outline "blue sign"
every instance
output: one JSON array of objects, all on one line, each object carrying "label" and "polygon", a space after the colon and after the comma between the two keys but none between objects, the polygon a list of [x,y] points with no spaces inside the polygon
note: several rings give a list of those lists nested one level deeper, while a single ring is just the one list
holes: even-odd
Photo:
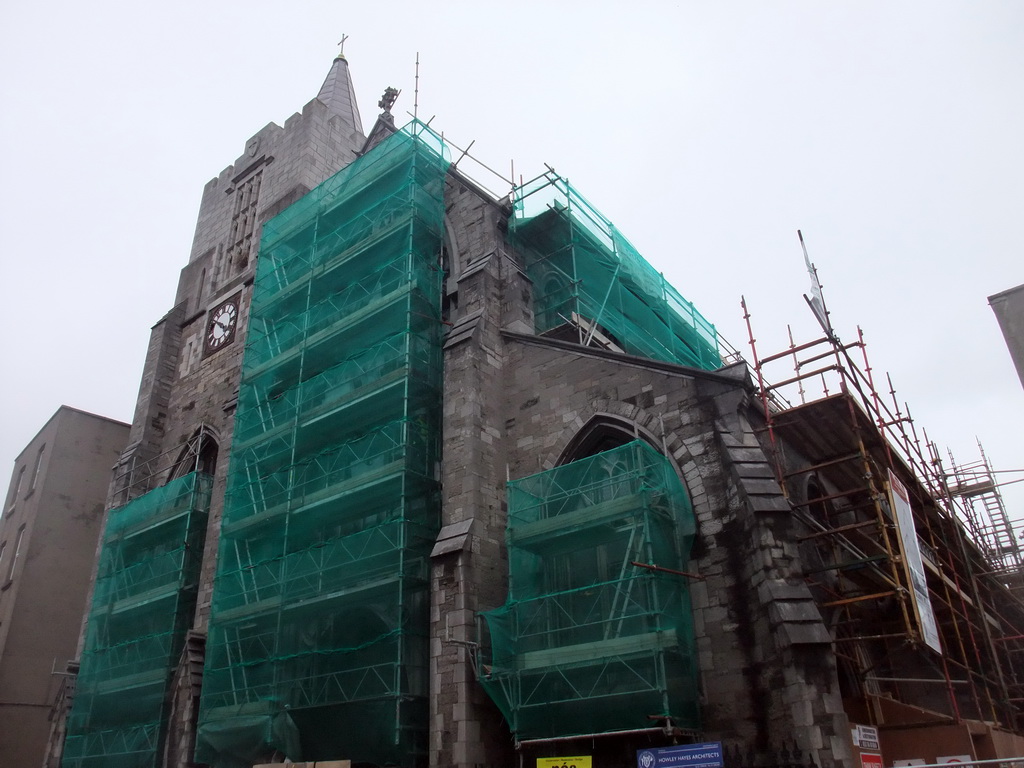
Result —
[{"label": "blue sign", "polygon": [[723,768],[724,764],[721,743],[717,742],[704,743],[637,750],[637,768]]}]

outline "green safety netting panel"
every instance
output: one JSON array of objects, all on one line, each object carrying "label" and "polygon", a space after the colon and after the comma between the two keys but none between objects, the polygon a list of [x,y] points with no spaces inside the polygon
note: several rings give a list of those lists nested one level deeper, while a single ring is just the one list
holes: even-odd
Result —
[{"label": "green safety netting panel", "polygon": [[551,170],[515,190],[513,213],[509,223],[510,238],[522,252],[533,288],[536,331],[639,356],[709,370],[722,366],[716,329],[638,253],[622,234],[566,181]]},{"label": "green safety netting panel", "polygon": [[149,768],[160,764],[168,688],[194,613],[212,481],[208,475],[193,472],[109,512],[103,539],[73,706],[69,718],[62,765],[66,768]]},{"label": "green safety netting panel", "polygon": [[640,563],[678,571],[684,569],[695,529],[688,495],[667,459],[643,442],[639,441],[508,484],[509,598],[503,607],[483,614],[486,641],[478,665],[482,684],[501,710],[517,740],[564,737],[653,727],[652,717],[669,717],[677,727],[698,728],[698,695],[693,627],[686,577],[636,565]]},{"label": "green safety netting panel", "polygon": [[196,761],[223,768],[252,765],[279,751],[293,760],[345,759],[410,766],[427,752],[429,555],[439,527],[438,473],[441,366],[441,257],[446,152],[440,139],[422,124],[416,123],[389,138],[263,226],[230,461],[204,673]]}]

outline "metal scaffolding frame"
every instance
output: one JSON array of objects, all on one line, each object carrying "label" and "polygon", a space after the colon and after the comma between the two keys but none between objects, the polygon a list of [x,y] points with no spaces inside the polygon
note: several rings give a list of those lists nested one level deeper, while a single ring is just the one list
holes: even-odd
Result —
[{"label": "metal scaffolding frame", "polygon": [[509,483],[509,597],[504,607],[481,613],[481,635],[489,640],[475,652],[480,682],[502,711],[518,744],[608,732],[628,732],[649,725],[649,715],[694,732],[698,727],[695,643],[687,582],[680,568],[686,561],[695,526],[687,494],[667,459],[642,441],[637,441]]},{"label": "metal scaffolding frame", "polygon": [[[923,431],[920,437],[907,405],[898,402],[890,377],[885,395],[877,390],[862,331],[858,327],[856,341],[845,343],[823,322],[824,335],[800,344],[791,339],[787,349],[760,357],[745,299],[742,303],[752,355],[752,370],[764,416],[763,434],[779,481],[805,531],[801,538],[807,579],[832,630],[840,663],[859,681],[859,694],[869,701],[885,695],[910,704],[928,703],[937,710],[936,699],[925,692],[939,682],[947,692],[947,704],[937,717],[988,721],[1016,730],[1024,725],[1024,603],[1007,588],[1022,583],[1020,551],[984,454],[980,465],[957,465],[947,474],[935,446]],[[908,562],[917,547],[924,567],[927,597],[939,628],[941,654],[928,647],[922,610]],[[892,485],[903,485],[908,493],[916,539],[908,533],[901,541]]]},{"label": "metal scaffolding frame", "polygon": [[251,309],[222,522],[195,759],[216,764],[277,749],[294,758],[325,759],[341,747],[359,760],[410,765],[427,751],[429,553],[439,527],[438,481],[441,361],[441,258],[447,158],[442,140],[416,122],[374,148],[264,225]]},{"label": "metal scaffolding frame", "polygon": [[74,700],[68,722],[62,765],[66,768],[114,768],[158,765],[171,678],[193,619],[212,483],[211,476],[194,471],[110,511],[105,527]]}]

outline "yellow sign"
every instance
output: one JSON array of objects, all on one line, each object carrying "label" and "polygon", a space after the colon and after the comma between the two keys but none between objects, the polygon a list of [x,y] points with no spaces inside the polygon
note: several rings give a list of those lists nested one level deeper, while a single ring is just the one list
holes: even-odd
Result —
[{"label": "yellow sign", "polygon": [[557,757],[537,758],[537,768],[592,768],[592,756],[574,756],[572,757]]}]

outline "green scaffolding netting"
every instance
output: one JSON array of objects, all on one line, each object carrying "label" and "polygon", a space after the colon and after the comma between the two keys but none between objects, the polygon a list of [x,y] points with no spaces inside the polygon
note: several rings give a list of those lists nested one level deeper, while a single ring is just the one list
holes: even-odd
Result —
[{"label": "green scaffolding netting", "polygon": [[514,208],[509,227],[510,237],[524,255],[533,290],[536,331],[644,357],[713,371],[722,365],[715,328],[641,256],[622,234],[566,181],[551,171],[515,190]]},{"label": "green scaffolding netting", "polygon": [[263,226],[230,461],[204,674],[196,760],[221,768],[248,766],[278,750],[293,760],[348,759],[410,766],[427,752],[429,555],[439,524],[438,483],[441,358],[441,253],[446,152],[441,140],[420,123],[395,134]]},{"label": "green scaffolding netting", "polygon": [[499,707],[518,740],[572,736],[652,727],[651,716],[668,717],[679,727],[698,728],[697,688],[693,628],[686,578],[637,564],[684,570],[695,528],[688,496],[668,460],[645,443],[638,441],[508,484],[509,597],[504,607],[482,614],[489,642],[478,663],[483,686]]},{"label": "green scaffolding netting", "polygon": [[168,687],[193,617],[210,497],[211,477],[193,472],[109,512],[104,533],[74,701],[68,724],[62,764],[65,768],[150,768],[159,764]]}]

